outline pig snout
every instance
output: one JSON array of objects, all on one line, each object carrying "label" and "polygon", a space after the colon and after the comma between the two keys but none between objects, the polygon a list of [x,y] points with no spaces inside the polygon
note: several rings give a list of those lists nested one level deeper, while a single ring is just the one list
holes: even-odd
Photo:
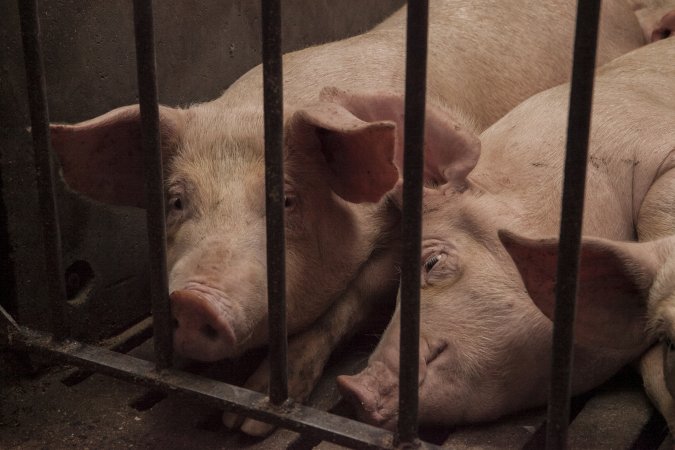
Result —
[{"label": "pig snout", "polygon": [[211,294],[194,290],[177,290],[170,294],[171,303],[174,322],[174,349],[180,354],[192,358],[205,361],[215,361],[230,356],[237,343],[236,337],[232,327],[221,302],[218,298]]},{"label": "pig snout", "polygon": [[673,10],[664,15],[660,21],[656,26],[651,35],[650,42],[654,42],[671,37],[675,28],[675,10]]},{"label": "pig snout", "polygon": [[394,372],[383,363],[375,362],[367,367],[364,371],[356,375],[342,375],[337,377],[338,387],[343,397],[352,405],[359,420],[373,425],[392,430],[396,426],[398,414],[398,373]]},{"label": "pig snout", "polygon": [[[398,329],[393,332],[385,335],[379,346],[371,357],[369,364],[363,371],[356,375],[350,376],[342,375],[337,377],[338,387],[342,395],[353,407],[359,420],[377,426],[394,431],[397,424],[399,409],[399,380]],[[427,396],[434,396],[434,391],[439,374],[435,372],[438,367],[447,365],[447,360],[438,357],[443,354],[448,347],[447,341],[440,339],[427,339],[423,337],[420,341],[418,376],[418,387],[420,391],[420,398]],[[432,379],[431,385],[426,381]]]}]

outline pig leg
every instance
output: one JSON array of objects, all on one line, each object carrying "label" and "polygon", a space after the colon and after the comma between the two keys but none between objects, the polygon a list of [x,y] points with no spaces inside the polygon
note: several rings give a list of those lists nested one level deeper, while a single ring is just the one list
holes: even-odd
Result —
[{"label": "pig leg", "polygon": [[[640,241],[647,241],[675,234],[675,169],[671,169],[658,178],[647,194],[641,206],[637,222],[638,237]],[[668,344],[661,340],[641,357],[639,366],[646,393],[666,420],[672,434],[675,429],[675,402],[673,398],[673,392],[667,388],[666,374],[664,368],[664,346]],[[667,302],[672,304],[649,305],[648,312],[650,322],[654,331],[671,341],[675,340],[675,302]],[[660,295],[650,295],[651,298],[670,299],[665,293]]]},{"label": "pig leg", "polygon": [[664,416],[672,435],[673,426],[675,423],[675,402],[666,385],[664,373],[662,344],[657,344],[649,349],[641,358],[639,362],[639,367],[645,389],[652,402],[659,411]]},{"label": "pig leg", "polygon": [[[310,328],[289,338],[288,349],[288,385],[289,397],[298,402],[305,402],[321,376],[326,363],[334,348],[364,326],[373,313],[386,302],[394,305],[398,282],[398,275],[395,269],[395,251],[390,250],[383,253],[367,264],[345,294]],[[267,358],[247,381],[244,387],[259,392],[267,392],[269,376],[269,358]],[[265,436],[276,428],[269,424],[251,419],[244,419],[240,428],[244,433],[255,436]],[[241,420],[237,415],[225,412],[222,423],[231,428],[236,427]]]}]

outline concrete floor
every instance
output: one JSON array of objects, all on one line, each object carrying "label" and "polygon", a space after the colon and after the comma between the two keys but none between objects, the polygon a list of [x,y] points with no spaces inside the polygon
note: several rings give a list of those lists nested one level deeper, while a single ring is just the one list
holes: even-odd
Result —
[{"label": "concrete floor", "polygon": [[[180,395],[163,393],[98,374],[82,378],[75,368],[63,366],[47,366],[28,370],[17,357],[6,354],[0,361],[3,367],[4,380],[0,389],[0,449],[120,449],[124,448],[169,449],[334,449],[343,447],[301,436],[288,430],[278,430],[265,439],[255,439],[227,429],[221,424],[221,410]],[[674,448],[662,418],[653,409],[642,392],[639,378],[631,372],[625,371],[586,397],[573,399],[573,411],[577,414],[570,427],[570,449],[659,449]],[[446,448],[461,449],[543,448],[545,410],[539,408],[494,423],[453,429],[421,429],[422,438]],[[366,359],[371,342],[355,341],[348,350],[333,359],[309,403],[320,409],[345,410],[333,380],[337,372],[357,371]],[[254,368],[263,353],[259,352],[241,360],[219,365],[189,365],[191,371],[240,384]],[[148,341],[129,353],[141,358],[151,359],[151,346]]]}]

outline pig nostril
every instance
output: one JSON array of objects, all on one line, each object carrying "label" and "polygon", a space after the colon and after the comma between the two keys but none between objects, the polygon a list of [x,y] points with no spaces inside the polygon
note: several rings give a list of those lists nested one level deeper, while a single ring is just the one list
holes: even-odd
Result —
[{"label": "pig nostril", "polygon": [[216,329],[211,326],[207,324],[201,328],[201,332],[207,337],[210,339],[214,340],[218,337],[218,333]]},{"label": "pig nostril", "polygon": [[175,318],[173,318],[172,323],[173,328],[175,329],[179,328],[179,321]]}]

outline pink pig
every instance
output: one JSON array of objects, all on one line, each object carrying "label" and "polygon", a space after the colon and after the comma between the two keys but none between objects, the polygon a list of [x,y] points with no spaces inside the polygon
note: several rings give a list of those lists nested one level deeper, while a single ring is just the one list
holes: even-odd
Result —
[{"label": "pink pig", "polygon": [[[641,357],[639,365],[646,391],[665,419],[672,433],[675,428],[675,392],[673,338],[675,334],[675,234],[652,241],[635,242],[613,241],[594,238],[585,238],[582,244],[585,253],[598,267],[585,267],[585,274],[592,274],[581,279],[582,291],[594,290],[593,295],[583,295],[578,300],[575,339],[580,345],[624,351],[634,346],[639,332],[644,332],[646,319],[646,329],[651,336],[666,341],[661,345],[656,345]],[[553,318],[554,304],[550,295],[542,295],[542,285],[551,287],[553,279],[557,243],[555,239],[541,240],[526,239],[503,233],[501,238],[521,273],[525,284],[534,302],[549,317]],[[635,296],[606,296],[606,282],[603,276],[614,276],[628,287],[635,290]]]},{"label": "pink pig", "polygon": [[[302,401],[308,397],[334,347],[362,324],[379,302],[394,298],[398,277],[396,272],[398,211],[385,195],[399,178],[405,43],[405,10],[401,10],[372,30],[360,36],[291,53],[284,57],[287,269],[290,397]],[[261,70],[258,66],[239,79],[216,100],[184,109],[160,107],[167,206],[167,237],[170,298],[177,325],[173,337],[177,352],[206,362],[236,356],[267,343],[264,181]],[[435,0],[430,5],[428,88],[429,104],[443,114],[449,112],[471,131],[480,132],[529,95],[564,81],[568,77],[576,1],[523,0],[507,2],[454,0]],[[144,171],[139,136],[139,111],[135,105],[117,109],[79,125],[52,125],[52,140],[68,186],[98,201],[144,208]],[[636,17],[623,1],[613,0],[603,5],[599,59],[606,62],[644,43]],[[438,147],[454,137],[446,132],[448,121],[442,117],[429,132]],[[267,390],[267,362],[245,384],[253,390]],[[241,429],[252,434],[264,434],[270,427],[248,419]],[[234,417],[226,416],[226,423],[234,425]],[[367,95],[345,93],[354,89]]]},{"label": "pink pig", "polygon": [[[423,216],[420,363],[419,387],[421,423],[449,424],[492,420],[513,411],[545,404],[550,372],[551,322],[557,254],[557,242],[525,238],[558,235],[569,87],[563,84],[526,100],[475,139],[455,139],[450,150],[456,157],[434,155],[434,148],[427,148],[427,170],[439,174],[452,174],[450,163],[469,166],[466,177],[445,177],[436,188],[425,188]],[[675,256],[670,256],[675,228],[675,94],[672,83],[675,78],[675,40],[667,39],[636,50],[604,66],[596,76],[584,222],[585,239],[582,251],[577,330],[584,336],[575,347],[572,392],[579,393],[599,385],[625,364],[643,355],[658,336],[675,337]],[[338,377],[340,391],[353,402],[360,419],[392,429],[398,417],[399,317],[398,308],[366,368],[359,375]],[[661,349],[658,345],[649,350],[641,365],[648,392],[672,424],[674,405],[664,385]],[[663,239],[653,243],[629,244],[615,241]],[[482,145],[481,159],[476,163]]]},{"label": "pink pig", "polygon": [[643,31],[646,42],[653,42],[670,37],[675,29],[675,0],[627,0],[628,4],[634,11]]}]

